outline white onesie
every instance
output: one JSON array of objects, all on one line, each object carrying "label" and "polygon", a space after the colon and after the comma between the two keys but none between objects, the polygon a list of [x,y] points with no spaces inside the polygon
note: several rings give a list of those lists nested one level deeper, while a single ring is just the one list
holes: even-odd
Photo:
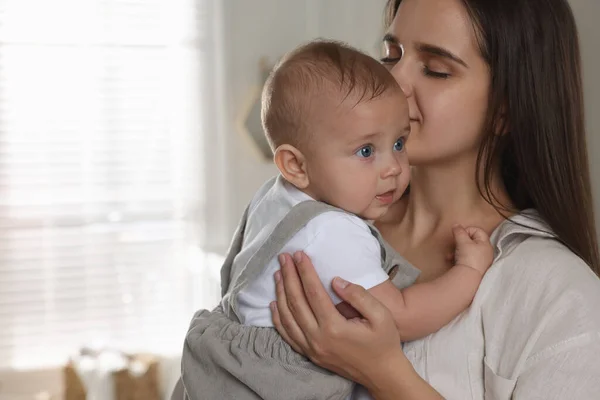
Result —
[{"label": "white onesie", "polygon": [[[381,249],[380,243],[373,235],[365,221],[356,216],[340,212],[330,211],[315,217],[284,246],[281,252],[291,254],[300,250],[305,252],[310,258],[318,274],[335,304],[341,302],[331,288],[331,282],[334,277],[338,276],[369,289],[386,281],[389,277],[382,268]],[[234,260],[234,271],[238,265],[243,266],[263,244],[277,225],[294,206],[301,202],[312,199],[279,176],[274,184],[265,191],[257,193],[250,205],[242,248]],[[240,322],[246,325],[273,327],[269,305],[276,298],[273,274],[281,268],[276,256],[268,264],[259,277],[242,289],[237,297]]]}]

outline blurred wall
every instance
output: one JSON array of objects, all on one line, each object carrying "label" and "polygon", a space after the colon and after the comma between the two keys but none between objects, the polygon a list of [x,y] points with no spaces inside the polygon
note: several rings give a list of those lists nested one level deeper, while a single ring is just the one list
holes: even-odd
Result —
[{"label": "blurred wall", "polygon": [[581,44],[584,80],[584,90],[586,106],[586,123],[588,139],[588,148],[594,195],[596,226],[600,229],[600,73],[600,0],[569,0],[577,22]]}]

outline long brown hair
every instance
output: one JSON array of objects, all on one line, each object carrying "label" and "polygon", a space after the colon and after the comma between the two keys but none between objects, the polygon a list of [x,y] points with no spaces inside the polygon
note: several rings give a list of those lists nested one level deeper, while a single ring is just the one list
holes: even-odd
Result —
[{"label": "long brown hair", "polygon": [[[479,152],[477,177],[483,171],[483,186],[477,180],[480,192],[499,212],[508,211],[506,207],[499,206],[490,189],[492,176],[499,165],[503,181],[512,202],[517,209],[535,208],[552,229],[557,238],[585,261],[596,274],[600,276],[600,262],[594,218],[584,121],[584,110],[578,35],[573,14],[566,0],[461,0],[472,20],[481,54],[490,67],[491,81],[485,136]],[[390,26],[402,0],[388,0],[386,8],[386,24]]]}]

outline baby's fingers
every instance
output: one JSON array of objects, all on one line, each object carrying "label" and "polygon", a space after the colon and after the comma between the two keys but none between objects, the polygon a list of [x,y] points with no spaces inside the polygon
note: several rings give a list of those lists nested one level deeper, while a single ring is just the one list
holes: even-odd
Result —
[{"label": "baby's fingers", "polygon": [[458,245],[464,244],[473,242],[469,234],[465,228],[461,225],[458,224],[453,226],[452,230],[455,241]]},{"label": "baby's fingers", "polygon": [[471,227],[473,226],[465,228],[468,235],[471,239],[477,243],[488,243],[490,239],[486,232],[482,229],[477,227]]}]

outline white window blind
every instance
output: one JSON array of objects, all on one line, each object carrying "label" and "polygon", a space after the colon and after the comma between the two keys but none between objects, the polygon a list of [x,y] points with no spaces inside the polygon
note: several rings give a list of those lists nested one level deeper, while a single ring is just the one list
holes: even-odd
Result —
[{"label": "white window blind", "polygon": [[[0,328],[0,367],[32,367],[60,363],[81,345],[105,345],[113,348],[178,353],[194,307],[215,305],[218,278],[198,246],[204,228],[203,108],[204,99],[212,97],[203,83],[210,81],[211,44],[213,1],[203,0],[0,0]],[[204,292],[199,298],[197,281]]]}]

